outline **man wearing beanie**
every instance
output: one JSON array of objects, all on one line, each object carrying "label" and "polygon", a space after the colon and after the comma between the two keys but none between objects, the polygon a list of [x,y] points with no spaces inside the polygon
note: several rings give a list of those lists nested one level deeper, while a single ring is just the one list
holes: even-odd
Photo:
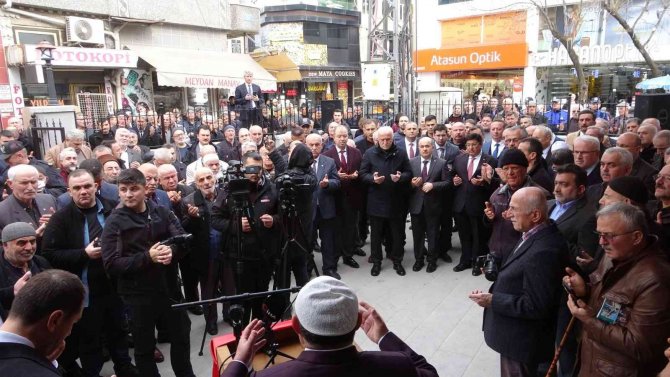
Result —
[{"label": "man wearing beanie", "polygon": [[[327,377],[331,376],[366,377],[382,376],[386,377],[401,376],[406,377],[417,376],[428,377],[437,376],[436,369],[389,330],[377,311],[365,302],[359,302],[357,296],[345,283],[327,276],[322,276],[312,280],[302,288],[295,301],[292,323],[302,345],[305,349],[296,359],[259,372],[252,372],[251,376],[294,377],[306,376]],[[261,321],[254,320],[242,332],[234,359],[228,366],[222,376],[227,377],[247,376],[251,362],[256,352],[266,344]],[[360,326],[370,340],[379,345],[381,351],[371,351],[359,352],[353,343],[354,335]]]},{"label": "man wearing beanie", "polygon": [[52,267],[43,257],[35,255],[36,249],[36,232],[31,224],[24,222],[14,222],[4,227],[1,236],[3,249],[0,253],[0,316],[3,321],[6,320],[6,313],[11,307],[15,295],[32,276]]},{"label": "man wearing beanie", "polygon": [[[502,154],[498,165],[502,170],[504,178],[504,184],[493,193],[485,204],[484,215],[484,225],[491,228],[491,236],[488,243],[490,251],[501,264],[505,262],[521,237],[521,233],[515,230],[511,221],[508,209],[512,195],[522,187],[538,187],[548,199],[552,197],[550,193],[534,182],[527,172],[529,164],[526,155],[519,149],[509,149]],[[481,270],[475,266],[471,274],[476,276],[481,274]]]}]

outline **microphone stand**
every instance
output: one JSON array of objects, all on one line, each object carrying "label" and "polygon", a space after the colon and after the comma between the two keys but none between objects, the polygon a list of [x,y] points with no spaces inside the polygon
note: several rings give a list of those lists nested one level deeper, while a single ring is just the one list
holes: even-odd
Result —
[{"label": "microphone stand", "polygon": [[[229,302],[237,303],[250,300],[276,295],[299,292],[302,287],[290,287],[292,288],[281,289],[270,291],[249,293],[245,293],[231,296],[222,296],[215,298],[197,301],[174,304],[170,307],[173,309],[183,309],[197,306],[201,306],[220,303]],[[242,329],[242,321],[233,321],[234,326],[233,330],[235,338],[239,342]],[[204,344],[206,336],[206,327],[203,334],[199,356],[203,355]]]}]

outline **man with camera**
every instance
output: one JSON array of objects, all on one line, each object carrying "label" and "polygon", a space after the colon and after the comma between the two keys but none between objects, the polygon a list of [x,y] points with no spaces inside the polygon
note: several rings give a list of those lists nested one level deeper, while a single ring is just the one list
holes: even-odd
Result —
[{"label": "man with camera", "polygon": [[117,376],[138,376],[138,372],[131,363],[123,323],[122,303],[110,279],[105,273],[101,258],[100,238],[107,218],[115,207],[116,203],[95,195],[97,188],[93,175],[88,171],[79,168],[69,175],[68,190],[72,200],[68,205],[53,214],[45,230],[42,245],[43,256],[56,268],[69,271],[80,277],[86,289],[85,306],[81,320],[76,324],[72,333],[68,338],[64,355],[72,355],[74,361],[79,356],[84,376],[98,376],[104,363],[101,336],[106,338]]},{"label": "man with camera", "polygon": [[522,233],[521,238],[497,273],[497,278],[487,293],[477,290],[473,291],[468,297],[485,309],[483,328],[485,340],[489,347],[501,354],[501,377],[536,376],[538,372],[538,364],[550,361],[554,353],[554,343],[557,314],[561,291],[561,277],[563,269],[567,264],[567,246],[556,225],[548,220],[545,193],[538,187],[523,187],[513,194],[508,208],[509,216],[515,230]]},{"label": "man with camera", "polygon": [[[279,239],[278,195],[274,183],[264,177],[262,166],[262,158],[257,152],[251,152],[244,157],[243,166],[233,166],[228,170],[229,180],[228,185],[222,194],[218,196],[212,207],[211,226],[224,234],[224,251],[235,265],[235,277],[237,293],[267,291],[271,277],[273,265],[277,256]],[[252,300],[245,310],[245,318],[248,318],[249,310],[252,309],[254,317],[261,318],[261,300]]]},{"label": "man with camera", "polygon": [[132,321],[131,329],[135,344],[135,360],[141,376],[160,376],[153,357],[156,340],[154,335],[157,321],[166,321],[171,345],[170,354],[173,371],[176,376],[194,376],[190,360],[190,321],[185,311],[170,309],[172,304],[181,302],[183,298],[179,285],[176,265],[180,258],[179,249],[169,245],[183,239],[174,237],[185,234],[180,223],[168,206],[159,206],[146,198],[147,182],[142,172],[136,169],[126,169],[119,174],[118,182],[121,204],[107,219],[102,234],[102,258],[106,272],[117,281],[117,289],[130,310]]}]

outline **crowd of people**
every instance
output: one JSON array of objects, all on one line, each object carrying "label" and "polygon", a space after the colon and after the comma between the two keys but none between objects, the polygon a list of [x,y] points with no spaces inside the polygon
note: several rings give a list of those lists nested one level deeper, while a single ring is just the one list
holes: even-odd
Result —
[{"label": "crowd of people", "polygon": [[[79,120],[62,142],[34,158],[35,145],[19,119],[0,133],[0,171],[4,186],[0,210],[3,251],[0,255],[0,317],[10,323],[21,292],[36,276],[58,269],[76,275],[83,286],[83,311],[64,345],[43,354],[68,376],[98,376],[108,353],[118,376],[158,376],[156,364],[164,359],[155,342],[170,342],[171,365],[176,376],[193,376],[189,343],[191,323],[186,311],[169,309],[171,304],[239,293],[266,291],[294,275],[297,286],[305,286],[319,271],[337,285],[340,264],[356,269],[369,262],[372,277],[391,266],[396,275],[405,276],[406,224],[409,218],[414,259],[411,271],[432,273],[452,262],[452,233],[457,233],[462,251],[452,270],[494,280],[490,292],[472,291],[470,298],[485,309],[484,332],[487,344],[501,355],[502,376],[531,376],[546,370],[558,344],[563,343],[558,369],[560,376],[581,375],[654,375],[664,367],[663,349],[670,334],[668,240],[670,229],[670,130],[661,130],[659,120],[628,118],[628,106],[610,119],[600,110],[584,109],[568,116],[559,104],[544,114],[530,101],[520,115],[511,98],[494,98],[457,105],[445,120],[431,114],[416,120],[399,113],[390,125],[382,125],[353,108],[351,116],[338,109],[329,121],[309,117],[267,119],[252,77],[248,74],[236,92],[239,116],[218,120],[192,110],[166,112],[163,125],[152,110],[133,118],[124,114],[108,116],[92,129]],[[219,321],[216,305],[190,307],[191,314],[204,315],[207,333],[217,334]],[[243,306],[243,318],[263,319],[262,301],[253,300]],[[224,304],[221,320],[234,324],[236,318]],[[260,333],[254,320],[245,331],[250,340]],[[387,349],[409,348],[393,336]],[[322,266],[314,264],[313,252],[321,252]],[[369,237],[370,256],[362,250]],[[311,344],[324,339],[305,336]],[[24,305],[14,316],[26,315]],[[134,347],[134,365],[128,353]]]}]

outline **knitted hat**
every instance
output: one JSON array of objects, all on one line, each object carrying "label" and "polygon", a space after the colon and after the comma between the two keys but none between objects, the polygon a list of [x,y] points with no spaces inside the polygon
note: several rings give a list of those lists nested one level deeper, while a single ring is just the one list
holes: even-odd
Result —
[{"label": "knitted hat", "polygon": [[235,127],[232,125],[227,125],[223,128],[223,132],[227,131],[229,129],[235,130]]},{"label": "knitted hat", "polygon": [[525,155],[521,150],[515,149],[509,149],[503,153],[498,164],[500,167],[504,167],[506,165],[512,164],[521,166],[528,167],[528,161]]},{"label": "knitted hat", "polygon": [[609,186],[612,190],[638,204],[646,204],[648,200],[648,194],[643,182],[640,178],[632,176],[622,176],[614,179],[609,182]]},{"label": "knitted hat", "polygon": [[294,305],[294,312],[303,328],[313,334],[323,336],[339,336],[347,334],[354,330],[358,323],[358,300],[356,295],[345,283],[328,276],[321,276],[308,282],[299,292]]},{"label": "knitted hat", "polygon": [[1,237],[3,243],[9,242],[17,239],[25,237],[36,236],[36,232],[32,225],[28,223],[24,222],[16,222],[8,225],[3,228]]}]

